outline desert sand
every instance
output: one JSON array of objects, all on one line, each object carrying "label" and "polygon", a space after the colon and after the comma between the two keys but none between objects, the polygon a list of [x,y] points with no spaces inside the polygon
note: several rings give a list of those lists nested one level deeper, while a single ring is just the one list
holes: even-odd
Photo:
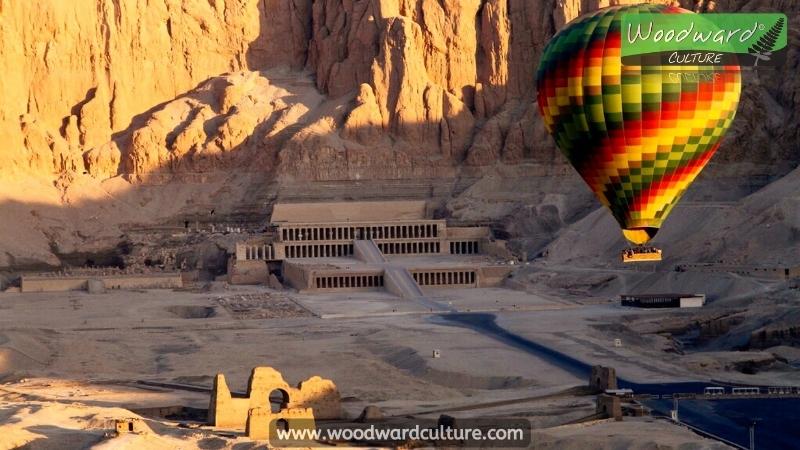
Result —
[{"label": "desert sand", "polygon": [[[340,299],[253,287],[228,287],[218,283],[204,290],[45,294],[2,294],[3,384],[0,389],[4,419],[3,443],[7,449],[26,443],[32,448],[93,448],[107,444],[127,448],[208,448],[231,448],[247,438],[211,429],[181,428],[178,422],[146,416],[152,434],[114,438],[108,433],[111,418],[142,417],[134,412],[169,406],[207,409],[209,394],[143,385],[138,381],[186,384],[209,387],[214,373],[224,371],[232,389],[242,391],[252,365],[278,366],[288,380],[300,380],[314,373],[337,381],[348,416],[356,417],[366,405],[377,405],[386,416],[436,417],[444,412],[465,417],[515,414],[530,419],[537,430],[570,422],[595,412],[593,398],[569,391],[587,383],[556,367],[475,332],[430,321],[431,316],[424,309],[387,294],[359,293]],[[504,324],[527,323],[526,329],[540,330],[532,337],[595,362],[616,365],[621,375],[635,379],[673,373],[664,380],[676,380],[693,375],[673,364],[648,359],[648,364],[624,364],[632,358],[643,358],[640,347],[598,353],[604,337],[592,333],[586,323],[621,314],[618,307],[549,300],[519,291],[497,288],[429,292],[430,297],[463,311],[483,310],[496,312]],[[704,443],[701,437],[684,433],[677,438],[666,421],[649,424],[648,438],[674,448],[682,442]],[[264,318],[258,310],[234,316],[226,307],[242,296],[260,297],[262,309],[288,311],[277,318]],[[556,439],[580,446],[580,436],[573,442],[560,430],[552,432],[543,429],[542,446]],[[336,300],[349,311],[349,317],[324,317]],[[608,431],[609,445],[617,445],[615,436],[629,433],[624,429]],[[442,358],[430,358],[433,348],[440,350]],[[388,310],[403,302],[405,310]]]},{"label": "desert sand", "polygon": [[[372,403],[388,414],[516,414],[530,418],[541,432],[541,448],[651,448],[713,448],[716,444],[659,420],[557,427],[594,412],[593,399],[568,389],[587,383],[555,366],[473,331],[442,324],[422,307],[384,294],[310,295],[259,287],[233,288],[220,281],[234,242],[261,234],[277,201],[424,199],[438,219],[490,226],[521,262],[505,285],[496,289],[425,292],[433,299],[461,311],[493,313],[507,329],[588,363],[611,365],[629,380],[719,379],[748,384],[798,384],[798,281],[767,279],[723,271],[714,274],[674,270],[685,263],[771,268],[800,265],[800,156],[799,3],[780,0],[682,0],[673,2],[697,12],[782,11],[790,18],[787,62],[773,72],[746,73],[739,112],[717,155],[689,190],[654,242],[664,248],[665,262],[639,269],[623,267],[616,256],[625,245],[616,224],[557,150],[538,113],[533,80],[546,41],[572,19],[618,1],[376,0],[361,2],[309,0],[170,0],[102,2],[93,0],[0,3],[0,378],[0,448],[248,448],[242,438],[147,416],[150,434],[108,438],[109,418],[139,416],[130,410],[159,406],[207,407],[204,394],[139,386],[138,380],[209,386],[215,373],[224,370],[233,388],[242,390],[253,365],[275,366],[291,381],[318,374],[337,381],[351,417]],[[18,294],[19,274],[92,265],[138,266],[161,259],[165,253],[180,254],[203,281],[184,290],[43,294]],[[666,291],[706,293],[710,303],[701,312],[625,310],[615,304],[620,293]],[[236,232],[183,233],[186,222],[205,230],[235,228]]]}]

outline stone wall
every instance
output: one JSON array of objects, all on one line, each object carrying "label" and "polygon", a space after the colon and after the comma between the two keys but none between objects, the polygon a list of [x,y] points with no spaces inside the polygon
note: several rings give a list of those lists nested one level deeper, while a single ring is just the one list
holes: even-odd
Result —
[{"label": "stone wall", "polygon": [[800,278],[800,266],[779,266],[767,267],[705,263],[698,264],[682,264],[677,266],[678,270],[690,272],[732,273],[739,275],[771,279],[781,279]]},{"label": "stone wall", "polygon": [[365,222],[395,220],[417,220],[426,218],[426,201],[392,201],[390,202],[330,202],[308,203],[279,203],[274,206],[271,218],[272,223],[288,222],[299,223],[356,222]]},{"label": "stone wall", "polygon": [[282,271],[283,279],[291,286],[299,290],[311,288],[311,283],[312,275],[311,271],[303,267],[302,265],[286,261],[284,261],[282,265]]},{"label": "stone wall", "polygon": [[492,234],[489,227],[481,226],[476,226],[472,227],[447,227],[446,233],[447,239],[482,239]]},{"label": "stone wall", "polygon": [[233,395],[228,387],[223,374],[217,374],[214,383],[209,406],[208,421],[210,425],[222,428],[245,429],[248,423],[248,412],[259,407],[267,411],[272,410],[270,396],[277,395],[281,397],[280,404],[276,410],[310,408],[313,412],[313,417],[320,419],[340,419],[342,415],[340,395],[334,383],[329,380],[314,376],[300,383],[295,387],[289,386],[278,371],[270,367],[257,367],[252,370],[248,383],[246,396],[242,397]]},{"label": "stone wall", "polygon": [[179,288],[183,286],[183,280],[180,273],[134,275],[62,276],[21,276],[21,292],[60,292],[80,290],[87,290],[89,280],[100,280],[106,289],[168,289]]},{"label": "stone wall", "polygon": [[618,396],[603,394],[597,395],[596,413],[604,415],[609,418],[613,418],[618,421],[622,421],[622,409],[621,400]]},{"label": "stone wall", "polygon": [[232,284],[266,284],[269,280],[269,270],[266,262],[257,260],[238,260],[234,257],[231,257],[228,265],[228,281]]},{"label": "stone wall", "polygon": [[[260,407],[249,410],[247,416],[246,430],[245,433],[249,439],[256,440],[270,440],[278,437],[277,431],[280,426],[285,430],[293,430],[304,429],[311,430],[312,432],[316,430],[316,424],[312,408],[288,408],[274,412],[268,408]],[[315,444],[315,442],[309,442],[309,444]]]},{"label": "stone wall", "polygon": [[493,287],[502,284],[513,270],[513,266],[484,266],[479,268],[479,287]]},{"label": "stone wall", "polygon": [[592,367],[589,383],[589,387],[593,390],[600,392],[603,392],[609,389],[617,389],[617,382],[616,373],[614,368],[596,365]]}]

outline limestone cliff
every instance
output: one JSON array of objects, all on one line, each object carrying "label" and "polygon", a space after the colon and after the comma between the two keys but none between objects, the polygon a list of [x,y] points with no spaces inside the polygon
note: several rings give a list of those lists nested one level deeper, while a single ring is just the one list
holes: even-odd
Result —
[{"label": "limestone cliff", "polygon": [[[546,41],[565,23],[583,13],[608,5],[609,1],[441,0],[168,0],[116,2],[46,0],[33,3],[0,1],[0,97],[0,133],[7,138],[0,154],[4,173],[19,167],[64,183],[85,173],[100,179],[124,173],[141,180],[149,175],[231,167],[315,179],[426,177],[452,173],[461,164],[481,166],[532,159],[562,163],[542,127],[533,98],[533,72]],[[781,77],[798,69],[797,45],[793,45],[787,68],[748,80],[741,113],[731,133],[729,149],[719,158],[764,163],[797,162],[798,128],[783,125],[797,122],[800,83]],[[246,74],[278,67],[287,68],[278,78],[296,81],[310,76],[321,97],[306,105],[296,98],[257,98],[252,91],[264,74]],[[745,9],[783,10],[791,17],[792,43],[797,44],[798,4],[766,0],[746,3]],[[738,10],[740,1],[682,1],[684,7],[700,10]],[[246,149],[225,165],[221,155]],[[768,140],[777,144],[770,149],[753,143]],[[242,75],[224,78],[233,71]]]},{"label": "limestone cliff", "polygon": [[[0,238],[0,267],[22,255],[35,255],[31,261],[56,262],[52,248],[69,251],[116,242],[122,223],[158,221],[211,206],[232,208],[244,199],[263,209],[260,187],[271,180],[280,182],[486,178],[484,185],[494,185],[493,174],[512,172],[532,177],[528,165],[569,179],[544,182],[514,179],[507,209],[487,208],[505,217],[519,217],[521,182],[535,196],[565,207],[526,211],[527,227],[546,236],[538,246],[592,204],[574,174],[563,166],[565,162],[546,133],[535,104],[534,74],[541,52],[551,36],[576,16],[612,4],[636,2],[613,0],[253,0],[44,0],[37,2],[0,0],[0,176],[0,225],[16,231]],[[753,180],[756,188],[789,171],[800,162],[800,83],[795,76],[800,68],[800,3],[783,0],[684,0],[671,2],[696,11],[780,10],[789,16],[790,48],[787,64],[776,71],[747,75],[739,114],[708,174],[742,181]],[[578,200],[563,200],[562,186],[570,186]]]},{"label": "limestone cliff", "polygon": [[12,164],[45,175],[68,171],[83,172],[82,154],[91,149],[106,146],[119,131],[142,125],[136,118],[162,103],[175,98],[209,78],[226,72],[283,64],[298,69],[305,65],[308,33],[308,2],[245,0],[156,0],[102,1],[90,0],[25,2],[2,0],[0,6],[0,96],[0,128],[5,144],[0,152],[4,171]]}]

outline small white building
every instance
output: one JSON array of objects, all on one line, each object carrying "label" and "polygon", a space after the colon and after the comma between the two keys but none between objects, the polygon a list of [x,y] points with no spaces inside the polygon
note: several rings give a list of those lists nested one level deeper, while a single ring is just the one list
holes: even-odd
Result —
[{"label": "small white building", "polygon": [[624,294],[620,296],[622,306],[638,307],[643,308],[695,308],[704,306],[706,298],[705,294]]},{"label": "small white building", "polygon": [[704,294],[697,294],[687,297],[680,297],[680,308],[697,308],[702,307],[705,303],[706,298]]}]

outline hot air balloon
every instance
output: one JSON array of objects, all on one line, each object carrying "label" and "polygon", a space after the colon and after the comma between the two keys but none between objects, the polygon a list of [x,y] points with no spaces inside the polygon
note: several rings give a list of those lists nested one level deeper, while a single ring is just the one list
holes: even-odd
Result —
[{"label": "hot air balloon", "polygon": [[538,105],[547,129],[562,152],[619,224],[626,239],[636,246],[623,252],[623,260],[661,260],[661,250],[643,246],[653,238],[672,209],[718,148],[735,115],[741,88],[739,66],[665,66],[659,65],[623,66],[621,56],[621,22],[625,13],[694,14],[678,7],[645,4],[609,7],[581,17],[568,24],[546,45],[537,73]]}]

